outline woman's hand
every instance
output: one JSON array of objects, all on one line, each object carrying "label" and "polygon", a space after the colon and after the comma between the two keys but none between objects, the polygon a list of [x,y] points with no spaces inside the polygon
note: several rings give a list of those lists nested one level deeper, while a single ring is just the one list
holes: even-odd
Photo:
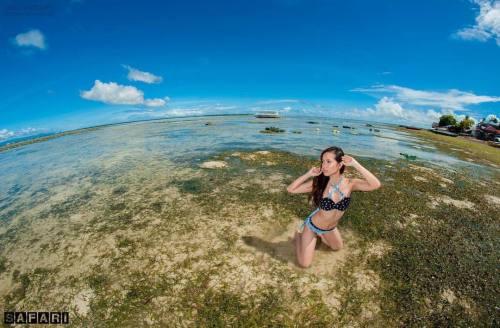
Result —
[{"label": "woman's hand", "polygon": [[343,155],[345,156],[342,156],[342,163],[346,166],[354,166],[359,163],[352,157],[347,155]]},{"label": "woman's hand", "polygon": [[311,168],[308,172],[308,176],[309,175],[313,177],[319,176],[322,172],[321,168],[315,167]]}]

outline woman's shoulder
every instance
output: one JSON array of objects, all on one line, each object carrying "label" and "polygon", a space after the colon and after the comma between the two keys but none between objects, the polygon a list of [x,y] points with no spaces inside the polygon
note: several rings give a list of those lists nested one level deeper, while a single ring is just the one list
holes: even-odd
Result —
[{"label": "woman's shoulder", "polygon": [[352,178],[346,177],[344,175],[343,180],[344,184],[348,186],[350,186],[352,184],[353,180]]},{"label": "woman's shoulder", "polygon": [[350,193],[351,194],[355,179],[351,178],[344,177],[344,181],[346,188],[346,195],[347,193],[350,197]]}]

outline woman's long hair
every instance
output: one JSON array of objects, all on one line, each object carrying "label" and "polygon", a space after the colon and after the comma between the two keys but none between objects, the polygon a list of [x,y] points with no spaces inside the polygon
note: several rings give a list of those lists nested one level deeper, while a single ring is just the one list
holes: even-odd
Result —
[{"label": "woman's long hair", "polygon": [[[327,185],[329,178],[321,173],[321,174],[313,178],[313,188],[308,200],[312,199],[315,205],[318,207],[323,196],[323,193]],[[342,156],[344,156],[344,153],[342,149],[338,147],[330,147],[322,151],[320,158],[321,163],[324,154],[328,152],[332,152],[335,156],[335,160],[340,163],[342,160]],[[343,174],[345,166],[340,167],[340,174]]]}]

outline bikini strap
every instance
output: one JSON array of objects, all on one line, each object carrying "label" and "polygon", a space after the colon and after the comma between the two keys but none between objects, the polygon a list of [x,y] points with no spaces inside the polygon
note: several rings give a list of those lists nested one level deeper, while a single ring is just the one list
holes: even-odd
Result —
[{"label": "bikini strap", "polygon": [[339,186],[343,179],[342,175],[336,185],[331,188],[329,193],[328,196],[331,200],[332,199],[332,195],[334,191],[336,191],[341,195],[341,199],[343,199],[345,196],[343,192],[341,190],[340,192]]}]

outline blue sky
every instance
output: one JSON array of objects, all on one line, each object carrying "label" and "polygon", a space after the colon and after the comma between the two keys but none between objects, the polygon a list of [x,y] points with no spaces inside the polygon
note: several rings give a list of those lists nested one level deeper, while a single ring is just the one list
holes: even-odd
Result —
[{"label": "blue sky", "polygon": [[281,110],[284,115],[314,115],[357,118],[427,126],[444,112],[451,112],[459,116],[470,115],[477,119],[500,112],[500,1],[483,0],[377,1],[291,0],[243,1],[81,1],[18,0],[0,2],[0,68],[0,139],[44,131],[63,130],[104,123],[181,115],[253,112],[259,109]]}]

